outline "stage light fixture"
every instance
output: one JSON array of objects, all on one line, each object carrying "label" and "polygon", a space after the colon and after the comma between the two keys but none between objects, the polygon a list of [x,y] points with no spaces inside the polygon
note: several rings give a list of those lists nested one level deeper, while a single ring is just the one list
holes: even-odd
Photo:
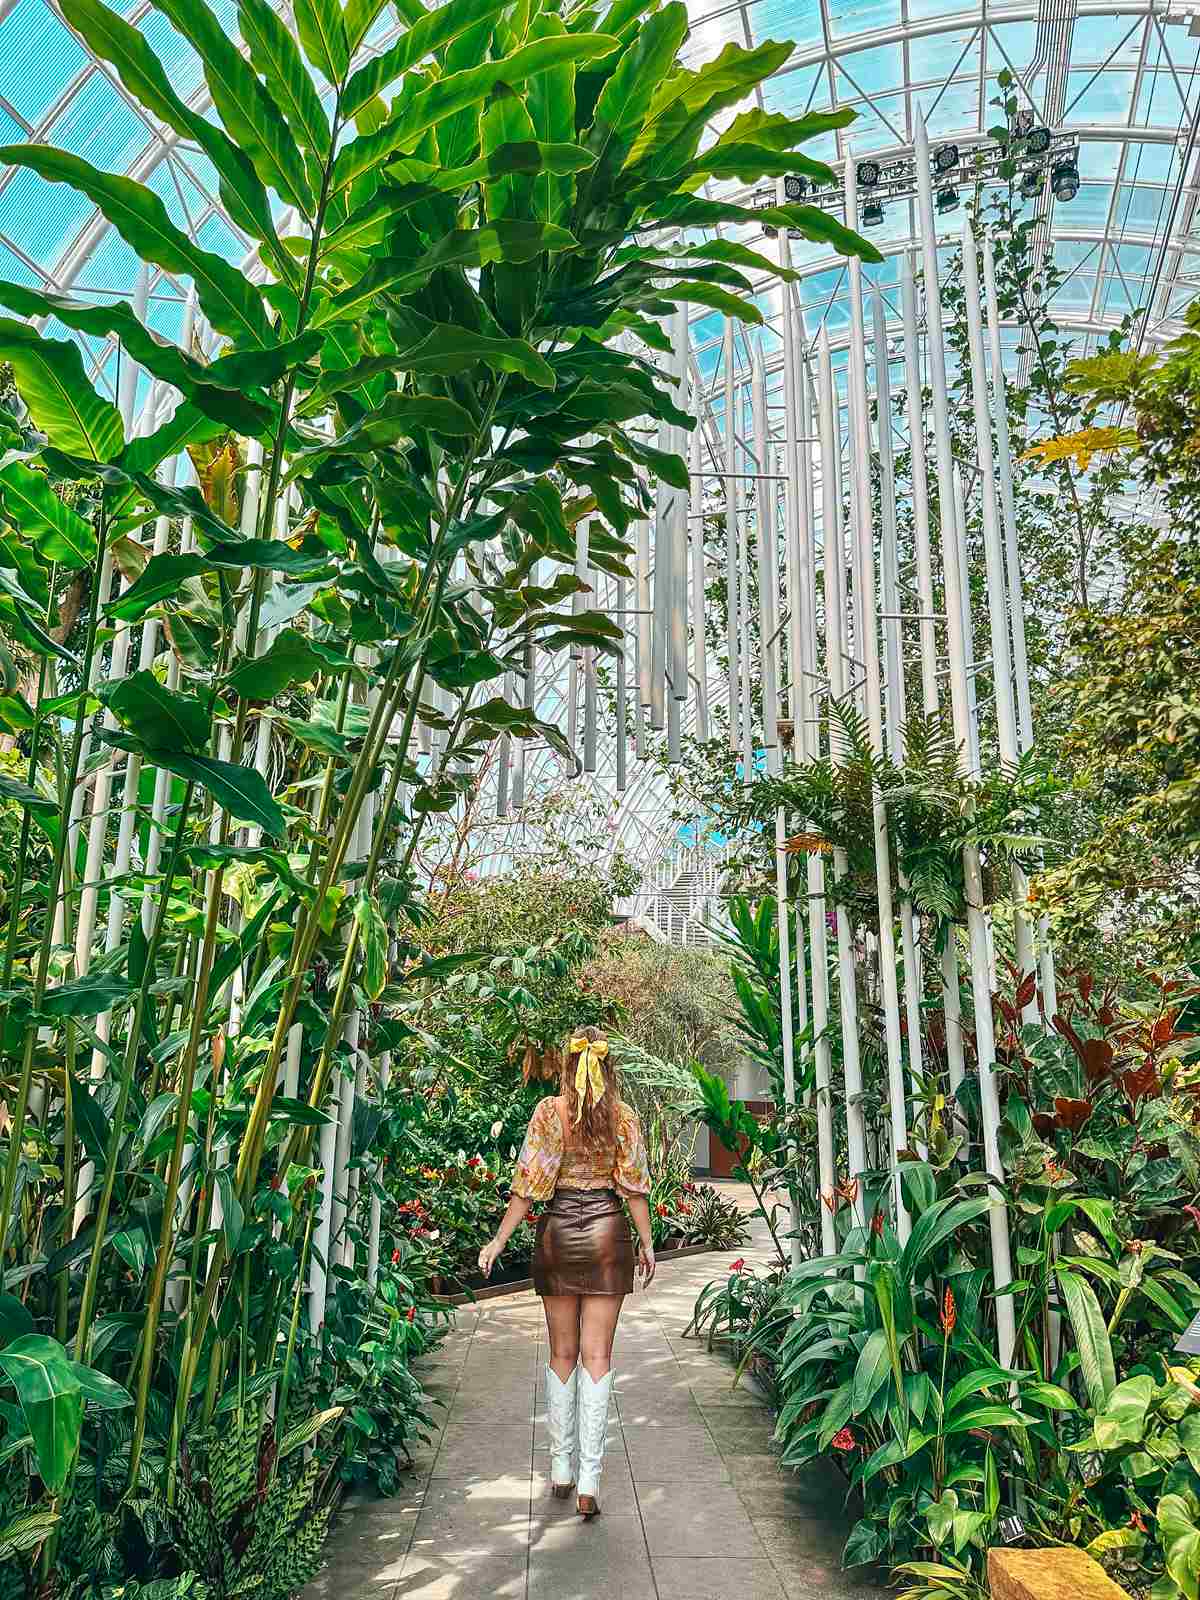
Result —
[{"label": "stage light fixture", "polygon": [[864,206],[862,214],[863,226],[868,227],[875,227],[882,224],[884,219],[884,209],[881,202],[873,201]]},{"label": "stage light fixture", "polygon": [[864,160],[857,164],[856,173],[857,181],[860,187],[867,189],[877,186],[882,176],[882,169],[880,163],[874,160]]},{"label": "stage light fixture", "polygon": [[1044,155],[1049,151],[1051,144],[1051,130],[1047,127],[1043,126],[1032,129],[1027,138],[1027,153],[1034,156]]},{"label": "stage light fixture", "polygon": [[1027,137],[1032,131],[1035,124],[1035,112],[1030,108],[1024,108],[1017,111],[1014,118],[1014,134],[1018,137]]},{"label": "stage light fixture", "polygon": [[1020,184],[1020,195],[1026,199],[1033,199],[1037,197],[1044,191],[1045,173],[1037,170],[1028,170],[1023,174]]},{"label": "stage light fixture", "polygon": [[933,159],[933,167],[935,174],[944,175],[955,169],[959,163],[959,149],[956,144],[939,146],[934,152]]},{"label": "stage light fixture", "polygon": [[1056,163],[1051,172],[1051,186],[1056,199],[1066,202],[1073,200],[1078,193],[1080,185],[1079,174],[1074,160],[1068,159]]},{"label": "stage light fixture", "polygon": [[936,196],[936,207],[939,213],[948,213],[957,208],[960,202],[959,190],[952,186],[947,186],[938,190]]},{"label": "stage light fixture", "polygon": [[806,179],[801,176],[788,174],[784,179],[784,193],[787,201],[798,201],[803,199],[807,191],[808,185]]}]

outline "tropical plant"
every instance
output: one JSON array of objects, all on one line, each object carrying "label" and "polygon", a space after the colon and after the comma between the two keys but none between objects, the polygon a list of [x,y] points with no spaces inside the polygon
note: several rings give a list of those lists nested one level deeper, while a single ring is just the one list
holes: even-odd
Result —
[{"label": "tropical plant", "polygon": [[[664,309],[693,302],[759,323],[745,271],[766,264],[733,241],[686,242],[683,230],[763,216],[693,192],[712,173],[830,172],[795,148],[853,115],[740,113],[702,150],[709,126],[787,58],[791,45],[729,46],[708,65],[683,68],[684,4],[565,12],[469,0],[403,5],[396,39],[374,54],[364,47],[380,5],[303,0],[293,33],[264,0],[240,0],[241,51],[205,0],[163,0],[162,11],[202,61],[212,117],[184,102],[144,34],[100,0],[66,0],[62,14],[155,126],[199,149],[254,260],[236,268],[183,232],[153,190],[44,143],[4,147],[0,161],[82,193],[153,273],[190,282],[193,308],[179,344],[151,331],[138,309],[0,283],[0,348],[18,398],[2,421],[0,626],[24,665],[0,708],[24,767],[0,787],[19,828],[6,893],[0,1230],[7,1281],[44,1339],[71,1353],[61,1412],[78,1415],[84,1373],[124,1379],[134,1400],[120,1457],[95,1478],[103,1519],[150,1475],[204,1584],[285,1592],[308,1570],[324,1526],[311,1465],[298,1470],[254,1420],[269,1393],[284,1417],[299,1344],[322,1336],[329,1280],[380,1244],[362,1124],[379,1118],[378,1088],[434,989],[480,964],[475,951],[431,956],[415,855],[428,820],[452,812],[496,738],[545,739],[571,764],[564,736],[503,689],[540,652],[611,648],[619,625],[579,598],[575,544],[584,525],[593,568],[623,574],[630,521],[649,504],[643,475],[685,484],[684,463],[644,442],[638,419],[690,427],[653,365]],[[155,386],[145,431],[93,387],[78,345],[18,317],[115,343]],[[875,260],[877,253],[819,209],[795,205],[767,218]],[[217,1428],[239,1463],[215,1504],[199,1493],[218,1471]],[[38,1558],[47,1573],[59,1559],[55,1532]],[[159,1576],[153,1552],[129,1581]]]}]

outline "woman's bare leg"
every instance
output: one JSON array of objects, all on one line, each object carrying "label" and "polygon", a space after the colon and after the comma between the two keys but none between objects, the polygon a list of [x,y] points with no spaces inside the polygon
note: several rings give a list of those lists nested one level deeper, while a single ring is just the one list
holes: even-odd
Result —
[{"label": "woman's bare leg", "polygon": [[556,1375],[566,1383],[578,1362],[581,1345],[581,1297],[577,1295],[548,1295],[543,1297],[550,1349],[549,1365]]},{"label": "woman's bare leg", "polygon": [[593,1380],[599,1380],[609,1372],[616,1330],[624,1299],[623,1295],[590,1295],[581,1297],[580,1326],[579,1342],[583,1366]]}]

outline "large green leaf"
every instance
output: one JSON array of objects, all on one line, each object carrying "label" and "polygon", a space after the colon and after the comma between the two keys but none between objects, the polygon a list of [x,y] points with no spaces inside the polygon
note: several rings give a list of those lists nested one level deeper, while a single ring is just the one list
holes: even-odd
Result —
[{"label": "large green leaf", "polygon": [[355,72],[348,82],[343,96],[342,107],[345,115],[352,116],[402,74],[470,27],[503,11],[508,0],[447,0],[423,16],[392,45]]},{"label": "large green leaf", "polygon": [[[37,427],[46,435],[51,444],[69,454],[94,461],[108,461],[120,450],[125,437],[117,408],[99,397],[85,372],[80,348],[75,342],[45,338],[27,323],[0,317],[0,358],[11,363],[14,381]],[[9,158],[0,149],[0,164]],[[21,150],[45,147],[19,146]]]},{"label": "large green leaf", "polygon": [[881,1329],[876,1329],[868,1337],[860,1353],[854,1374],[853,1405],[854,1414],[859,1415],[867,1408],[891,1374],[891,1362],[886,1333]]},{"label": "large green leaf", "polygon": [[[200,305],[215,330],[241,342],[265,348],[275,342],[260,292],[243,272],[218,256],[199,247],[172,223],[162,202],[150,189],[128,178],[102,172],[71,152],[45,145],[24,144],[0,148],[0,163],[28,167],[48,181],[68,184],[90,200],[138,255],[168,272],[192,278]],[[87,454],[77,448],[70,453]]]},{"label": "large green leaf", "polygon": [[126,357],[133,359],[149,373],[176,388],[208,416],[245,435],[255,436],[266,431],[272,424],[272,413],[261,393],[244,393],[246,383],[219,382],[220,368],[207,367],[142,325],[126,303],[84,304],[61,295],[0,281],[0,303],[24,318],[55,317],[67,327],[101,338],[113,335],[119,339]]},{"label": "large green leaf", "polygon": [[115,1005],[129,998],[133,988],[125,975],[109,972],[93,972],[46,990],[40,1010],[47,1016],[68,1017],[95,1016],[109,1010]]},{"label": "large green leaf", "polygon": [[331,129],[315,86],[305,66],[293,35],[269,0],[239,0],[240,31],[249,51],[251,62],[273,93],[296,141],[323,162],[330,148]]},{"label": "large green leaf", "polygon": [[455,375],[481,363],[495,370],[515,372],[537,386],[555,388],[554,373],[546,361],[528,342],[518,339],[483,336],[465,328],[437,323],[422,341],[394,358],[394,364],[399,370],[416,374]]},{"label": "large green leaf", "polygon": [[220,435],[224,425],[203,414],[192,402],[185,401],[175,409],[172,417],[150,434],[135,438],[128,443],[116,459],[118,465],[132,477],[141,474],[152,474],[163,461],[181,452],[190,444],[202,444]]},{"label": "large green leaf", "polygon": [[342,189],[399,151],[414,151],[422,134],[456,113],[480,104],[499,82],[515,88],[532,76],[568,61],[586,61],[609,52],[616,42],[608,36],[593,33],[544,38],[519,49],[506,58],[447,75],[411,96],[400,98],[391,118],[377,131],[361,135],[340,152],[334,170],[334,189]]},{"label": "large green leaf", "polygon": [[675,64],[681,44],[688,33],[688,7],[679,0],[673,0],[645,22],[621,56],[597,101],[588,143],[599,163],[584,193],[604,196],[612,185],[616,173],[621,169],[646,121],[654,96]]},{"label": "large green leaf", "polygon": [[422,430],[449,437],[465,437],[475,433],[477,424],[468,412],[456,402],[443,396],[394,392],[386,396],[382,404],[337,438],[301,453],[296,462],[297,468],[306,468],[312,460],[334,455],[373,451],[395,445],[399,440],[415,438]]},{"label": "large green leaf", "polygon": [[315,199],[299,149],[283,116],[223,25],[203,0],[152,0],[158,10],[167,16],[178,32],[191,42],[200,58],[213,103],[227,132],[249,158],[261,181],[310,218],[315,207]]},{"label": "large green leaf", "polygon": [[208,745],[211,733],[211,717],[199,698],[165,687],[149,670],[140,670],[122,679],[97,686],[97,696],[124,727],[157,750],[202,751]]},{"label": "large green leaf", "polygon": [[1095,1293],[1087,1282],[1076,1272],[1061,1267],[1057,1269],[1059,1289],[1068,1312],[1080,1360],[1080,1370],[1092,1404],[1097,1410],[1103,1407],[1116,1385],[1115,1367],[1112,1349],[1104,1317]]},{"label": "large green leaf", "polygon": [[106,608],[108,615],[123,621],[137,621],[153,606],[173,596],[187,580],[212,571],[267,570],[281,572],[293,577],[310,577],[325,570],[330,565],[326,554],[305,553],[281,541],[261,540],[225,541],[214,542],[208,550],[177,554],[168,552],[152,557],[136,581]]},{"label": "large green leaf", "polygon": [[338,0],[296,0],[293,10],[302,48],[310,63],[322,73],[332,86],[343,82],[349,64],[350,47],[342,10]]},{"label": "large green leaf", "polygon": [[744,183],[754,183],[765,177],[795,174],[809,178],[817,183],[834,184],[837,174],[825,164],[793,152],[776,152],[749,144],[722,144],[712,146],[687,167],[684,177],[686,182],[700,177],[735,178]]},{"label": "large green leaf", "polygon": [[749,143],[775,151],[793,150],[800,143],[841,129],[856,121],[857,114],[853,108],[843,107],[835,111],[809,112],[797,118],[755,107],[736,116],[718,138],[717,144],[736,144]]},{"label": "large green leaf", "polygon": [[1158,1533],[1168,1574],[1187,1600],[1200,1600],[1200,1528],[1197,1524],[1197,1504],[1195,1494],[1167,1493],[1162,1496],[1156,1508]]},{"label": "large green leaf", "polygon": [[221,196],[235,224],[266,243],[273,261],[284,276],[291,270],[290,260],[279,246],[273,227],[268,198],[249,160],[221,128],[183,103],[169,82],[166,71],[143,33],[99,0],[62,0],[61,11],[70,25],[83,37],[94,55],[114,66],[126,90],[135,100],[183,138],[192,140],[204,151],[219,175]]},{"label": "large green leaf", "polygon": [[48,1491],[53,1495],[61,1493],[70,1475],[79,1444],[83,1412],[81,1387],[65,1350],[55,1339],[32,1333],[13,1342],[0,1352],[0,1369],[15,1388],[35,1449],[39,1473]]},{"label": "large green leaf", "polygon": [[1096,1414],[1092,1425],[1097,1446],[1105,1451],[1141,1442],[1144,1436],[1149,1409],[1155,1397],[1157,1386],[1154,1378],[1147,1374],[1140,1374],[1118,1383],[1108,1396],[1103,1409]]},{"label": "large green leaf", "polygon": [[84,1401],[104,1410],[122,1409],[133,1404],[133,1396],[123,1386],[96,1369],[80,1362],[72,1361],[69,1366],[79,1385]]},{"label": "large green leaf", "polygon": [[929,1207],[917,1218],[901,1256],[897,1269],[900,1276],[911,1279],[922,1262],[926,1260],[948,1239],[954,1236],[960,1229],[986,1212],[990,1203],[986,1194],[965,1200],[950,1197]]},{"label": "large green leaf", "polygon": [[246,658],[235,666],[229,676],[229,684],[239,695],[256,700],[269,701],[295,683],[309,681],[323,671],[329,671],[326,659],[315,651],[306,637],[294,629],[286,627],[274,638],[266,651],[258,657]]},{"label": "large green leaf", "polygon": [[361,891],[355,898],[354,913],[363,954],[361,981],[363,990],[369,1000],[376,1001],[382,993],[387,981],[387,929],[377,901],[373,895]]},{"label": "large green leaf", "polygon": [[215,758],[150,747],[133,735],[105,732],[103,736],[106,742],[119,748],[140,753],[148,764],[164,768],[187,782],[193,782],[206,789],[216,803],[238,820],[258,826],[274,837],[283,837],[286,827],[282,810],[259,773],[253,769]]},{"label": "large green leaf", "polygon": [[744,222],[784,229],[795,229],[805,238],[830,245],[840,255],[855,255],[869,263],[879,263],[884,259],[878,249],[867,240],[846,227],[830,213],[816,207],[798,204],[789,204],[756,209],[693,195],[673,195],[648,207],[649,214],[665,224],[683,227],[712,227],[718,224]]},{"label": "large green leaf", "polygon": [[456,230],[447,235],[416,261],[384,258],[375,262],[360,279],[336,297],[312,319],[314,326],[355,312],[384,293],[403,297],[421,289],[434,273],[446,267],[477,268],[493,262],[526,262],[544,252],[571,249],[578,243],[571,234],[558,226],[523,220],[499,220],[478,228]]},{"label": "large green leaf", "polygon": [[96,553],[97,541],[91,525],[54,493],[46,474],[31,469],[21,462],[13,461],[0,470],[0,504],[21,535],[35,546],[45,562],[57,564],[62,570],[73,570],[90,565]]},{"label": "large green leaf", "polygon": [[[575,64],[568,61],[535,76],[527,85],[526,103],[536,139],[549,149],[575,139]],[[571,177],[547,166],[535,179],[532,188],[532,214],[541,221],[558,222],[565,218],[571,207],[573,188]],[[562,34],[565,30],[562,19],[542,10],[531,20],[529,37],[533,40]],[[594,164],[594,152],[588,159]]]}]

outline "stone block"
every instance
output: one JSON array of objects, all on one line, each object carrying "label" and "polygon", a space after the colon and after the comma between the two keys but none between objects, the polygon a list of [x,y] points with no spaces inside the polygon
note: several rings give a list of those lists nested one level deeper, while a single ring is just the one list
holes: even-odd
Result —
[{"label": "stone block", "polygon": [[1127,1594],[1090,1555],[1081,1549],[1064,1546],[1037,1550],[994,1548],[988,1551],[988,1578],[993,1600],[1128,1600]]}]

